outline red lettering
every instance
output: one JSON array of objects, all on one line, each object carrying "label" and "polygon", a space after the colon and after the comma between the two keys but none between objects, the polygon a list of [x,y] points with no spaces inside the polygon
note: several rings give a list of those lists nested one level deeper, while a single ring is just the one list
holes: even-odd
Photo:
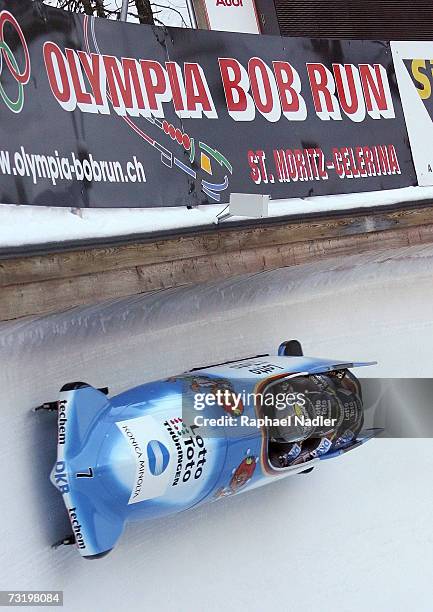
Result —
[{"label": "red lettering", "polygon": [[78,72],[77,63],[78,58],[75,52],[70,48],[65,49],[67,61],[68,61],[71,75],[72,79],[72,83],[75,90],[76,97],[79,104],[84,104],[88,105],[92,104],[92,98],[90,94],[83,89],[82,84],[82,80],[80,80]]},{"label": "red lettering", "polygon": [[[264,115],[271,113],[274,104],[271,85],[267,67],[261,59],[256,57],[249,60],[248,65],[248,70],[251,86],[251,90],[256,107]],[[264,89],[263,93],[260,89],[259,84]]]},{"label": "red lettering", "polygon": [[367,65],[360,65],[359,68],[360,76],[365,98],[367,110],[370,112],[374,110],[372,97],[376,104],[376,108],[380,111],[384,111],[388,110],[388,103],[383,81],[381,67],[378,63],[373,66]]},{"label": "red lettering", "polygon": [[321,179],[326,180],[328,179],[328,173],[326,169],[326,162],[324,154],[322,149],[320,148],[316,148],[315,151],[317,157],[318,157],[319,162],[318,171],[319,169],[319,174]]},{"label": "red lettering", "polygon": [[336,172],[339,177],[340,178],[344,178],[345,174],[344,165],[342,162],[342,156],[338,148],[333,148],[332,152],[334,161],[334,167]]},{"label": "red lettering", "polygon": [[293,89],[294,73],[292,66],[288,62],[284,62],[273,62],[274,70],[283,113],[288,112],[295,112],[299,111],[300,106],[298,93]]},{"label": "red lettering", "polygon": [[201,109],[205,112],[213,112],[214,110],[213,104],[211,104],[210,97],[206,83],[204,74],[200,66],[195,63],[185,63],[184,67],[185,77],[185,85],[187,100],[187,104],[188,110],[194,112]]},{"label": "red lettering", "polygon": [[102,96],[101,87],[101,69],[100,65],[101,61],[101,56],[93,53],[89,55],[83,51],[79,50],[77,52],[87,78],[90,84],[95,102],[97,106],[105,106],[106,102]]},{"label": "red lettering", "polygon": [[71,90],[66,60],[59,47],[55,43],[49,42],[45,42],[43,50],[44,60],[51,89],[53,94],[58,101],[65,104],[71,101]]},{"label": "red lettering", "polygon": [[161,103],[159,98],[167,93],[167,83],[165,73],[160,63],[152,60],[141,60],[140,63],[143,75],[149,103],[149,108],[154,111],[161,110]]},{"label": "red lettering", "polygon": [[359,147],[355,147],[355,158],[357,167],[360,168],[359,172],[362,177],[368,176],[365,168],[365,164],[363,156],[363,152],[362,147],[357,146]]},{"label": "red lettering", "polygon": [[353,148],[350,148],[349,151],[350,161],[350,165],[353,177],[357,179],[360,175],[360,172],[357,166],[356,162]]},{"label": "red lettering", "polygon": [[[333,69],[337,92],[340,104],[344,112],[348,115],[352,115],[357,113],[359,106],[357,89],[355,83],[353,70],[355,68],[350,64],[341,65],[339,64],[333,64]],[[348,93],[343,82],[342,75],[342,70],[344,70],[347,82]],[[350,103],[348,100],[349,96]]]},{"label": "red lettering", "polygon": [[179,74],[179,67],[177,63],[173,62],[167,62],[165,63],[169,79],[171,89],[172,93],[173,103],[176,112],[183,111],[185,110],[183,96],[184,92],[184,88],[180,86],[180,79],[182,78]]},{"label": "red lettering", "polygon": [[275,150],[273,151],[275,166],[278,174],[278,178],[279,182],[288,182],[289,179],[285,154],[284,150]]},{"label": "red lettering", "polygon": [[390,172],[393,174],[401,174],[401,172],[398,160],[397,153],[394,146],[389,144],[388,149],[389,162]]},{"label": "red lettering", "polygon": [[144,109],[144,102],[138,75],[137,64],[134,59],[122,58],[121,62],[116,58],[112,56],[104,56],[104,63],[108,85],[113,105],[115,109],[126,109],[131,110],[135,108]]},{"label": "red lettering", "polygon": [[257,164],[258,160],[258,159],[252,150],[248,151],[248,161],[251,171],[250,176],[253,181],[258,185],[261,181],[261,175],[260,170]]},{"label": "red lettering", "polygon": [[365,166],[367,171],[368,176],[376,176],[376,170],[373,159],[372,153],[370,149],[370,148],[365,146],[364,148],[363,146],[363,154],[365,162]]},{"label": "red lettering", "polygon": [[322,101],[324,101],[327,112],[331,114],[334,109],[334,105],[329,87],[329,78],[327,70],[325,66],[321,64],[307,64],[307,70],[310,82],[314,105],[316,112],[321,113],[324,111]]},{"label": "red lettering", "polygon": [[294,152],[297,174],[299,176],[299,180],[303,181],[308,180],[308,176],[306,167],[305,163],[305,159],[302,151],[298,149],[295,149]]},{"label": "red lettering", "polygon": [[288,149],[286,152],[286,158],[287,166],[289,174],[289,178],[293,181],[297,181],[298,179],[297,165],[295,159],[295,157],[292,150]]},{"label": "red lettering", "polygon": [[226,100],[229,112],[246,112],[248,105],[247,98],[245,89],[242,85],[242,67],[237,60],[229,58],[219,58],[219,64]]}]

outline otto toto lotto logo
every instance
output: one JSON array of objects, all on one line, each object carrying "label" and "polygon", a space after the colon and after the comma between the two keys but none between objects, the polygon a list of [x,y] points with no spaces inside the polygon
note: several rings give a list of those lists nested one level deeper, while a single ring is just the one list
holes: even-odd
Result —
[{"label": "otto toto lotto logo", "polygon": [[[31,70],[30,56],[27,44],[23,33],[18,23],[13,15],[7,11],[0,12],[0,96],[11,111],[18,114],[22,111],[24,103],[24,86],[29,82]],[[12,26],[19,38],[24,54],[24,67],[20,69],[16,58],[11,48],[5,41],[5,28],[6,24]],[[18,87],[18,94],[15,99],[11,98],[4,88],[3,84],[4,80],[5,70],[8,70],[13,79],[15,80]]]}]

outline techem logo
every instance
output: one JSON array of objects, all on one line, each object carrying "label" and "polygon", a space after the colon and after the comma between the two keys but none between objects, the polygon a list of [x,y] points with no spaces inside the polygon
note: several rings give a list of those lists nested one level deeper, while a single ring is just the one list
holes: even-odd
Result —
[{"label": "techem logo", "polygon": [[[14,16],[9,12],[4,10],[0,14],[0,78],[3,74],[4,69],[6,66],[18,86],[18,95],[15,101],[6,92],[0,79],[0,96],[11,111],[15,113],[20,113],[24,105],[24,86],[29,82],[31,71],[31,67],[29,50],[22,30]],[[25,64],[22,72],[11,48],[4,40],[4,32],[6,23],[10,25],[15,29],[24,52]]]}]

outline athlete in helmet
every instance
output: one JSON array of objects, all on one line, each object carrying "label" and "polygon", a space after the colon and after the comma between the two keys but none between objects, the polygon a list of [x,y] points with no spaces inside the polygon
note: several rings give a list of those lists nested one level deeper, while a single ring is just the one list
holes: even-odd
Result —
[{"label": "athlete in helmet", "polygon": [[275,426],[269,433],[269,457],[274,467],[281,468],[303,463],[335,449],[344,448],[356,438],[363,425],[363,417],[361,389],[357,380],[347,369],[326,374],[303,376],[277,381],[266,391],[275,397],[284,395],[289,398],[296,398],[295,402],[288,402],[284,408],[273,409],[273,417],[282,421],[282,425]]}]

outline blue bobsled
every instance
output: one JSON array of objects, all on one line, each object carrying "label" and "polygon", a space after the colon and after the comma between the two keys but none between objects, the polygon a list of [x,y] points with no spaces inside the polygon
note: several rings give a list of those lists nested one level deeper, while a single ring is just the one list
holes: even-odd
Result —
[{"label": "blue bobsled", "polygon": [[106,393],[81,382],[63,386],[58,402],[39,407],[58,411],[58,434],[57,457],[50,479],[63,496],[73,533],[60,543],[75,543],[82,556],[89,559],[102,557],[115,546],[127,521],[149,519],[174,513],[265,484],[276,478],[310,471],[319,460],[339,455],[358,446],[377,433],[375,429],[362,433],[363,417],[361,389],[358,381],[348,368],[372,364],[303,357],[299,343],[292,341],[281,344],[277,357],[261,356],[195,370],[177,377],[145,384],[111,398]]}]

